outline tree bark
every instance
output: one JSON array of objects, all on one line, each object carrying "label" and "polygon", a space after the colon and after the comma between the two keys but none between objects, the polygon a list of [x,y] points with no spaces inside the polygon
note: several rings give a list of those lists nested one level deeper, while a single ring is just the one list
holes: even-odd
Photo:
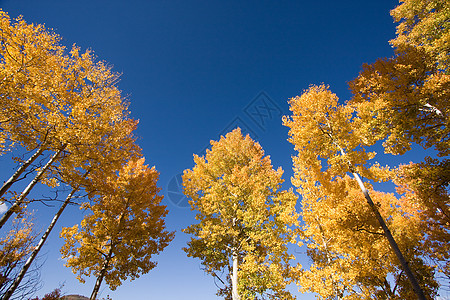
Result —
[{"label": "tree bark", "polygon": [[240,297],[238,291],[238,259],[239,257],[236,249],[233,249],[232,257],[233,263],[231,280],[232,284],[232,299],[235,300],[240,300]]},{"label": "tree bark", "polygon": [[[351,161],[347,160],[348,166],[350,170],[358,184],[366,199],[372,211],[375,215],[379,223],[383,230],[385,237],[387,238],[391,248],[394,252],[401,265],[403,270],[407,275],[408,279],[412,286],[419,300],[426,300],[425,294],[418,282],[397,244],[395,240],[385,222],[371,198],[369,194],[355,168]],[[345,158],[346,155],[343,149],[335,139],[331,133],[323,130],[321,131],[328,135],[334,145],[339,149],[341,156]],[[329,124],[328,126],[331,131],[331,128]]]},{"label": "tree bark", "polygon": [[106,274],[107,268],[109,267],[109,263],[112,257],[113,251],[113,245],[111,245],[111,247],[106,258],[104,262],[101,270],[99,276],[98,276],[92,293],[90,297],[90,300],[96,300],[97,295],[102,282],[104,277]]},{"label": "tree bark", "polygon": [[16,171],[3,185],[0,189],[0,197],[2,197],[10,187],[33,162],[42,154],[45,149],[45,148],[41,146],[30,158],[19,167]]},{"label": "tree bark", "polygon": [[443,113],[438,109],[434,106],[428,103],[427,103],[422,106],[426,108],[419,108],[419,110],[424,111],[431,112],[435,114],[439,117],[443,117]]},{"label": "tree bark", "polygon": [[425,300],[426,298],[424,293],[412,271],[409,266],[408,262],[407,262],[397,244],[385,222],[371,198],[361,179],[358,174],[354,171],[351,172],[358,183],[372,211],[375,215],[378,221],[384,232],[384,234],[388,240],[391,247],[398,259],[401,265],[403,270],[406,274],[416,294],[420,300]]},{"label": "tree bark", "polygon": [[8,190],[11,186],[34,161],[44,152],[45,148],[41,146],[29,159],[20,166],[17,170],[3,185],[0,189],[0,197],[2,197]]},{"label": "tree bark", "polygon": [[46,170],[56,161],[60,153],[65,149],[66,145],[65,145],[59,149],[50,159],[46,164],[38,173],[35,177],[23,191],[19,197],[1,218],[0,221],[0,230],[6,222],[10,217],[19,207],[24,201],[24,200],[30,192],[33,187],[37,184],[43,175]]},{"label": "tree bark", "polygon": [[[106,275],[107,268],[109,267],[109,263],[112,257],[116,243],[111,240],[111,246],[107,256],[106,257],[99,275],[97,278],[93,291],[91,295],[90,300],[96,300],[97,295],[101,284],[105,275]],[[125,215],[125,212],[122,212],[119,219],[119,227],[120,229],[122,222],[123,224],[123,219]],[[127,207],[130,200],[131,199],[127,199],[126,206]]]},{"label": "tree bark", "polygon": [[54,226],[62,213],[70,201],[74,194],[79,188],[74,188],[71,192],[66,198],[64,202],[56,214],[39,242],[22,268],[22,269],[16,278],[13,284],[6,292],[0,300],[8,300],[13,294],[17,288],[20,284],[26,273],[34,260],[47,239]]}]

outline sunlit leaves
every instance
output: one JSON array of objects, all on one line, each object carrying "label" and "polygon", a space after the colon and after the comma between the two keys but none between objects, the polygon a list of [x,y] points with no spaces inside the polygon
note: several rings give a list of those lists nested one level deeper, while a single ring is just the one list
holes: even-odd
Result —
[{"label": "sunlit leaves", "polygon": [[84,184],[82,179],[84,172],[114,172],[128,159],[136,156],[140,149],[134,142],[133,132],[138,122],[128,117],[127,105],[116,85],[118,77],[104,62],[96,62],[92,51],[81,52],[75,45],[67,56],[65,49],[60,43],[60,37],[42,25],[27,24],[22,18],[11,20],[5,12],[0,11],[1,28],[0,63],[0,102],[1,109],[0,116],[0,141],[4,146],[15,145],[20,151],[32,149],[41,155],[49,151],[58,152],[64,150],[51,165],[42,178],[42,182],[56,188],[60,181],[77,187]]},{"label": "sunlit leaves", "polygon": [[[107,63],[98,61],[91,50],[83,51],[74,44],[68,54],[62,45],[60,36],[38,24],[28,24],[20,17],[12,21],[6,12],[0,11],[0,154],[10,150],[22,153],[29,150],[36,153],[28,165],[21,159],[15,160],[20,164],[17,172],[11,177],[6,190],[25,172],[29,172],[31,163],[38,162],[37,157],[46,155],[53,157],[44,173],[35,177],[32,183],[40,182],[55,190],[59,186],[70,186],[75,190],[85,191],[93,202],[86,206],[95,217],[87,217],[81,225],[81,229],[95,227],[99,218],[110,222],[109,226],[118,225],[111,219],[114,211],[128,209],[125,213],[132,216],[126,225],[135,229],[137,236],[125,242],[131,247],[139,248],[141,252],[131,253],[138,258],[127,269],[118,271],[128,259],[127,250],[114,256],[117,275],[107,277],[112,287],[116,287],[124,277],[136,278],[142,272],[148,272],[155,264],[149,260],[151,255],[160,251],[173,237],[164,230],[165,208],[159,205],[161,198],[156,183],[158,176],[156,170],[145,166],[133,134],[138,122],[129,117],[128,106],[117,86],[118,76]],[[67,234],[67,249],[74,247],[78,237],[73,230]],[[25,207],[28,203],[24,199],[15,202],[15,212]],[[105,259],[96,250],[86,255],[98,260]],[[123,203],[124,197],[131,202],[128,206]],[[33,171],[45,169],[37,167]],[[107,217],[101,215],[106,211]],[[145,184],[145,188],[138,185]]]},{"label": "sunlit leaves", "polygon": [[422,49],[437,60],[442,69],[448,69],[450,61],[449,55],[450,47],[450,4],[444,0],[402,0],[400,5],[390,12],[396,22],[400,22],[397,28],[397,37],[391,41],[391,44],[396,47],[401,51],[405,47],[413,46]]},{"label": "sunlit leaves", "polygon": [[[304,223],[299,233],[308,248],[308,254],[312,260],[311,268],[300,271],[299,282],[302,292],[316,292],[319,299],[363,299],[372,297],[383,299],[387,298],[402,297],[402,290],[411,290],[393,251],[373,211],[366,201],[357,182],[349,177],[346,173],[360,173],[366,178],[376,181],[384,181],[393,179],[393,172],[387,167],[382,167],[375,163],[369,164],[375,153],[365,152],[365,146],[370,144],[371,134],[362,134],[367,126],[356,117],[355,107],[347,104],[339,104],[336,96],[325,85],[311,87],[300,96],[290,99],[292,116],[284,117],[284,124],[289,127],[290,141],[298,152],[294,159],[294,177],[292,181],[302,196],[302,211],[301,216]],[[419,242],[424,235],[419,218],[413,211],[402,207],[401,202],[394,195],[371,191],[376,206],[385,220],[406,259],[415,263],[411,266],[416,274],[420,274],[420,283],[430,295],[435,293],[437,285],[433,277],[433,268],[425,265],[422,259],[424,251]]]},{"label": "sunlit leaves", "polygon": [[449,118],[450,109],[448,103],[448,99],[450,95],[450,76],[438,71],[432,60],[421,49],[410,48],[391,59],[379,59],[373,64],[364,66],[358,77],[349,84],[354,96],[349,103],[355,107],[359,121],[360,133],[366,145],[371,145],[380,140],[384,140],[385,151],[394,154],[402,154],[411,149],[411,143],[417,143],[426,148],[434,147],[441,156],[448,155],[450,147]]},{"label": "sunlit leaves", "polygon": [[0,293],[4,293],[9,287],[14,280],[19,268],[21,267],[26,260],[29,254],[33,251],[36,234],[33,230],[33,224],[30,219],[30,214],[26,213],[23,217],[23,215],[14,219],[12,227],[5,237],[0,240]]},{"label": "sunlit leaves", "polygon": [[385,152],[396,154],[404,154],[411,149],[412,144],[418,144],[426,149],[430,148],[436,150],[437,157],[444,157],[440,159],[427,157],[424,162],[411,163],[407,166],[401,166],[396,172],[399,178],[395,181],[401,187],[397,190],[403,194],[401,205],[405,208],[411,209],[412,213],[420,217],[427,253],[440,270],[449,277],[448,236],[450,225],[446,214],[448,210],[448,159],[450,144],[449,120],[450,108],[448,101],[450,94],[449,55],[450,35],[449,28],[450,6],[448,1],[439,1],[405,0],[391,12],[395,20],[400,23],[397,28],[397,37],[390,42],[395,46],[395,56],[388,59],[380,59],[370,65],[365,65],[357,78],[349,83],[353,96],[349,103],[355,108],[355,114],[361,139],[367,145],[372,145],[379,141],[383,142]]},{"label": "sunlit leaves", "polygon": [[[248,136],[243,137],[239,128],[217,141],[211,141],[212,148],[207,150],[205,158],[194,155],[195,166],[190,170],[186,170],[183,176],[184,193],[189,197],[192,208],[198,212],[196,218],[200,223],[189,226],[184,232],[194,235],[185,250],[189,256],[199,258],[205,267],[205,271],[216,277],[220,276],[223,272],[231,274],[231,260],[233,252],[237,252],[239,257],[238,287],[241,299],[259,299],[263,297],[271,299],[292,299],[285,286],[290,283],[296,269],[289,264],[291,258],[287,251],[287,244],[295,241],[295,235],[291,227],[297,224],[297,215],[295,211],[296,197],[293,192],[281,190],[282,169],[273,170],[269,156],[265,156],[261,146]],[[228,299],[232,299],[229,282],[218,292]],[[224,281],[230,281],[229,275]]]},{"label": "sunlit leaves", "polygon": [[[70,228],[64,228],[61,234],[67,241],[61,250],[63,258],[67,258],[67,266],[72,268],[73,272],[78,274],[78,279],[83,282],[85,276],[103,276],[110,288],[114,290],[124,280],[128,278],[132,280],[148,272],[157,265],[151,259],[152,255],[156,254],[163,250],[173,238],[173,234],[168,232],[165,228],[164,218],[167,213],[165,207],[160,204],[163,196],[158,195],[160,189],[156,185],[158,178],[158,174],[156,170],[145,165],[143,158],[136,161],[131,161],[125,165],[118,176],[107,177],[103,180],[104,186],[98,189],[100,198],[92,204],[85,203],[82,208],[93,211],[82,220],[80,228],[77,224]],[[105,273],[101,273],[102,269],[106,264]]]},{"label": "sunlit leaves", "polygon": [[354,127],[351,123],[354,110],[352,106],[338,104],[338,97],[331,92],[326,85],[312,86],[301,95],[289,100],[292,116],[283,118],[284,125],[290,128],[290,141],[298,152],[297,156],[293,158],[295,174],[293,182],[297,187],[303,176],[310,176],[324,184],[337,175],[341,175],[350,171],[350,164],[365,177],[376,180],[385,180],[389,175],[389,170],[375,164],[370,168],[366,167],[366,163],[375,156],[375,152],[367,152],[361,146],[361,138],[358,127]]},{"label": "sunlit leaves", "polygon": [[448,244],[450,240],[450,198],[448,192],[450,177],[449,159],[441,161],[427,157],[424,162],[415,164],[404,165],[399,168],[399,172],[396,182],[399,186],[397,191],[402,194],[402,207],[408,207],[422,221],[422,229],[426,235],[423,241],[425,249],[429,249],[428,254],[431,258],[438,266],[438,270],[450,278],[450,254],[448,250]]}]

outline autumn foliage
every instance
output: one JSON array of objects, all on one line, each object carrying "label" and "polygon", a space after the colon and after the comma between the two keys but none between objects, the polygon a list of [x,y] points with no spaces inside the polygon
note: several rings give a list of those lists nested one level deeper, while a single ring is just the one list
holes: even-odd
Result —
[{"label": "autumn foliage", "polygon": [[[311,268],[303,269],[299,278],[301,291],[316,292],[319,299],[417,299],[405,268],[393,254],[387,241],[388,233],[381,229],[374,215],[365,202],[370,192],[375,205],[412,272],[424,295],[433,299],[441,283],[437,281],[438,274],[448,275],[449,260],[448,249],[450,224],[448,219],[449,201],[448,191],[449,107],[448,42],[450,36],[448,22],[449,5],[444,1],[407,0],[391,12],[399,23],[396,39],[390,42],[396,47],[393,58],[381,59],[372,64],[366,64],[357,78],[349,83],[354,97],[342,104],[326,85],[312,86],[301,95],[290,99],[292,115],[284,118],[284,124],[290,128],[290,140],[298,154],[293,159],[295,173],[292,180],[302,197],[302,218],[304,222],[299,235],[305,240],[312,263]],[[402,155],[412,150],[414,144],[433,150],[435,154],[420,162],[397,166],[381,166],[373,160],[380,156],[373,149],[382,142],[385,153]],[[373,184],[383,187],[383,181],[397,184],[397,194],[376,191]],[[362,175],[364,183],[357,178]]]},{"label": "autumn foliage", "polygon": [[[295,232],[291,228],[299,223],[295,207],[297,198],[291,190],[287,191],[281,189],[283,169],[274,170],[269,157],[265,156],[261,146],[248,136],[243,137],[239,127],[217,141],[211,141],[211,148],[204,157],[194,156],[195,167],[184,172],[183,179],[184,192],[190,199],[191,208],[197,212],[196,218],[199,222],[188,227],[184,232],[193,235],[185,250],[189,256],[200,259],[207,273],[219,279],[223,286],[218,293],[228,299],[293,299],[285,287],[295,278],[296,268],[289,263],[294,258],[287,252],[287,244],[295,242]],[[230,276],[219,277],[223,272]]]},{"label": "autumn foliage", "polygon": [[[33,200],[32,191],[35,186],[41,184],[47,185],[50,191],[71,190],[36,247],[34,247],[36,236],[31,235],[31,227],[27,222],[22,229],[18,228],[14,237],[10,234],[0,242],[0,251],[6,253],[0,262],[2,271],[0,285],[3,300],[9,299],[17,290],[27,270],[67,205],[86,194],[91,202],[77,201],[85,209],[90,210],[92,214],[82,221],[82,228],[88,228],[86,234],[95,236],[99,245],[90,245],[105,253],[107,259],[100,256],[82,257],[80,269],[86,268],[89,275],[99,265],[108,264],[104,274],[95,273],[99,278],[104,278],[113,289],[128,277],[137,278],[140,273],[146,273],[156,265],[149,257],[164,248],[172,238],[172,234],[164,231],[165,208],[159,204],[162,198],[157,185],[158,174],[156,170],[143,165],[144,159],[140,149],[135,142],[134,131],[138,122],[129,117],[128,105],[117,86],[118,76],[105,62],[97,61],[92,51],[83,52],[75,44],[69,51],[60,43],[62,38],[42,25],[28,24],[20,17],[12,21],[6,13],[0,10],[0,154],[10,156],[17,164],[16,170],[0,189],[1,203],[9,203],[8,209],[0,218],[0,228],[8,227],[8,221],[14,214],[20,218]],[[106,238],[96,231],[99,224],[120,225],[115,229],[107,227],[117,235]],[[22,191],[16,191],[16,182],[33,173],[34,177]],[[64,231],[67,242],[73,247],[80,235],[73,236]],[[125,248],[118,240],[128,241]],[[134,257],[133,263],[128,264],[129,257]],[[124,221],[116,223],[116,217]]]},{"label": "autumn foliage", "polygon": [[[282,168],[275,169],[259,143],[235,129],[211,144],[204,156],[194,155],[194,166],[183,171],[183,187],[197,221],[182,231],[191,237],[184,250],[189,257],[199,259],[205,272],[212,276],[219,288],[217,294],[229,300],[266,299],[294,299],[288,285],[296,283],[301,292],[312,292],[320,299],[431,299],[437,297],[440,286],[450,286],[450,199],[449,195],[450,163],[449,99],[450,95],[450,2],[439,0],[403,0],[390,13],[398,24],[395,38],[390,42],[394,49],[393,56],[363,65],[359,75],[348,83],[352,96],[344,102],[325,84],[313,85],[289,101],[291,115],[283,117],[283,124],[289,128],[289,141],[294,147],[292,183],[300,197],[291,189],[283,189]],[[119,76],[105,62],[97,61],[91,50],[83,51],[74,44],[69,50],[61,44],[61,37],[43,25],[27,23],[20,17],[12,21],[7,13],[0,11],[0,155],[15,162],[15,170],[0,189],[0,204],[9,208],[0,218],[0,285],[1,300],[23,297],[34,292],[30,282],[21,282],[63,211],[70,203],[78,205],[86,213],[80,223],[64,228],[59,236],[65,240],[60,253],[81,283],[91,276],[97,279],[90,299],[96,299],[103,280],[113,291],[127,279],[134,280],[158,266],[154,257],[166,248],[175,236],[166,227],[167,208],[163,205],[158,170],[147,165],[134,135],[138,122],[130,117],[128,105],[117,86]],[[65,199],[39,242],[28,208],[36,199],[32,192],[36,185],[45,186],[47,193],[64,194]],[[426,151],[427,157],[406,164],[383,166],[375,161],[390,155],[409,155],[419,146]],[[303,246],[311,263],[303,266],[297,263],[302,251],[292,252]],[[43,298],[60,299],[59,289]],[[25,188],[18,188],[20,180],[28,181]]]},{"label": "autumn foliage", "polygon": [[82,283],[85,277],[93,275],[97,277],[97,282],[91,299],[95,299],[102,280],[106,281],[111,290],[115,290],[125,278],[135,279],[156,267],[156,262],[151,260],[152,256],[162,251],[173,238],[173,234],[165,230],[164,217],[167,213],[165,206],[159,205],[163,197],[158,195],[159,189],[156,185],[158,178],[158,174],[156,170],[145,165],[143,158],[136,161],[131,161],[123,167],[119,174],[95,180],[103,185],[98,190],[100,198],[95,200],[93,204],[84,203],[82,209],[93,211],[83,219],[80,229],[77,224],[70,228],[63,228],[61,236],[67,241],[61,250],[62,258],[67,258],[66,266],[70,267]]}]

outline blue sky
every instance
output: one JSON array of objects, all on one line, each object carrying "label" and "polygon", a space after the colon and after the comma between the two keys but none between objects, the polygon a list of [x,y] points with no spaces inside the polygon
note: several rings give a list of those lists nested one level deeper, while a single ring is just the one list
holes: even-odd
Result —
[{"label": "blue sky", "polygon": [[[0,0],[0,7],[14,17],[21,14],[28,23],[44,23],[63,37],[63,43],[68,47],[75,43],[83,49],[92,48],[99,59],[114,65],[114,70],[122,74],[119,86],[130,102],[131,117],[141,120],[137,132],[138,140],[148,163],[155,166],[161,174],[159,184],[165,197],[164,202],[168,208],[167,227],[177,233],[175,240],[157,259],[158,267],[135,281],[125,282],[115,291],[111,291],[103,284],[100,297],[111,296],[114,300],[131,299],[215,299],[216,288],[213,280],[201,271],[199,261],[187,257],[182,250],[189,238],[180,231],[195,221],[184,199],[178,194],[177,174],[193,166],[192,154],[202,152],[212,139],[218,139],[220,135],[238,124],[260,142],[275,167],[281,166],[285,171],[285,188],[290,187],[292,145],[287,142],[287,129],[281,125],[281,115],[289,114],[287,100],[299,94],[311,84],[327,83],[342,100],[349,98],[347,82],[356,77],[363,63],[369,63],[380,57],[391,56],[393,51],[387,42],[395,36],[395,25],[388,12],[399,3],[393,0],[362,1],[133,1]],[[56,232],[62,226],[71,226],[81,220],[81,214],[76,207],[71,207],[66,211],[43,251],[46,260],[41,274],[44,285],[37,295],[42,295],[65,283],[63,291],[68,294],[81,294],[89,296],[94,284],[92,279],[81,285],[59,258],[60,241]],[[44,228],[57,208],[38,207],[37,224]],[[7,157],[0,157],[3,167],[0,171],[2,181],[8,176],[10,169]],[[301,249],[294,249],[301,263],[308,262]],[[312,299],[312,296],[299,296],[303,299]]]}]

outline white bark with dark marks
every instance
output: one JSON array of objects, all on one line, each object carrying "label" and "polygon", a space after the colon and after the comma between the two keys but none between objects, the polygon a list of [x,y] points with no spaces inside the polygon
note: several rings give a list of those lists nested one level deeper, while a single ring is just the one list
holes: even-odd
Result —
[{"label": "white bark with dark marks", "polygon": [[22,174],[43,152],[45,150],[44,147],[40,147],[30,158],[19,167],[16,171],[3,185],[0,189],[0,197],[2,197],[14,182],[18,181],[17,180]]},{"label": "white bark with dark marks", "polygon": [[25,199],[32,189],[40,180],[45,172],[57,159],[60,153],[65,149],[66,145],[65,145],[59,149],[49,160],[46,164],[38,173],[35,177],[23,191],[13,204],[1,218],[0,221],[0,228],[2,228],[7,221],[11,216],[23,203]]},{"label": "white bark with dark marks", "polygon": [[22,269],[16,278],[13,284],[6,292],[0,300],[8,300],[13,294],[20,284],[29,268],[41,249],[60,216],[72,198],[75,193],[79,188],[74,188],[71,192],[66,198],[64,202],[56,214],[39,242],[22,268]]},{"label": "white bark with dark marks", "polygon": [[236,250],[234,249],[233,248],[232,260],[233,262],[231,279],[232,285],[232,299],[235,300],[240,300],[240,297],[238,291],[238,262],[239,256]]}]

